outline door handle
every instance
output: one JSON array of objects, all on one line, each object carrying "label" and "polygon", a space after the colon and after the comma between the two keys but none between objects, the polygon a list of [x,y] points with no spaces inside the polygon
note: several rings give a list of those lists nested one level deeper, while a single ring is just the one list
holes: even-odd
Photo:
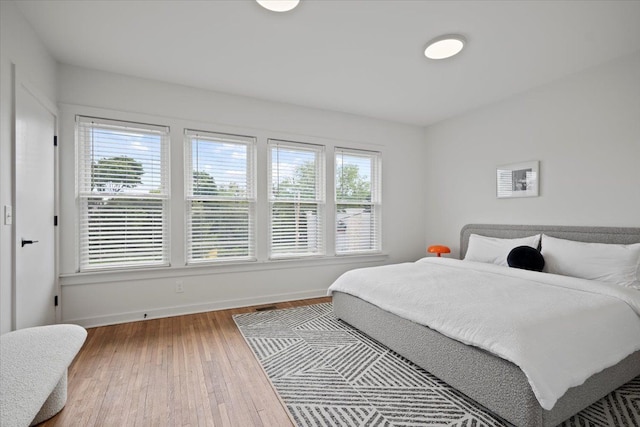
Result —
[{"label": "door handle", "polygon": [[28,244],[32,244],[37,243],[39,242],[36,240],[27,240],[23,238],[21,240],[21,247],[23,247]]}]

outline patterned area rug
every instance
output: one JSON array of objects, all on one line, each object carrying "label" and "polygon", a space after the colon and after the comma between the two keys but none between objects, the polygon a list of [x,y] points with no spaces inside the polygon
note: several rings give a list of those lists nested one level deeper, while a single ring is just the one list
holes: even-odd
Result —
[{"label": "patterned area rug", "polygon": [[[331,302],[289,309],[249,313],[233,316],[236,323],[296,422],[300,426],[510,426],[505,421],[488,412],[484,408],[424,370],[355,329],[334,317]],[[592,405],[564,423],[563,427],[578,426],[640,426],[640,376]]]}]

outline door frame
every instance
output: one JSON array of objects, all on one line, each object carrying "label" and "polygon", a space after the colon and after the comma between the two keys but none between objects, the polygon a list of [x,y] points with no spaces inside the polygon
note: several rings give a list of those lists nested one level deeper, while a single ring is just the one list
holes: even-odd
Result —
[{"label": "door frame", "polygon": [[[11,202],[15,214],[16,206],[17,182],[17,139],[16,118],[18,91],[21,87],[27,92],[45,109],[54,117],[54,137],[59,136],[59,114],[57,106],[27,78],[23,70],[12,63],[13,90],[11,127],[13,171],[12,176],[13,181]],[[11,304],[12,311],[11,316],[11,330],[15,330],[17,325],[17,279],[16,275],[17,253],[17,242],[19,238],[16,231],[15,221],[12,226],[12,249],[11,282],[12,299]],[[59,226],[55,226],[54,231],[54,281],[55,293],[58,297],[58,304],[55,308],[55,323],[61,323],[62,317],[62,307],[61,288],[59,278]],[[59,154],[60,140],[53,151],[54,191],[54,215],[59,216]]]}]

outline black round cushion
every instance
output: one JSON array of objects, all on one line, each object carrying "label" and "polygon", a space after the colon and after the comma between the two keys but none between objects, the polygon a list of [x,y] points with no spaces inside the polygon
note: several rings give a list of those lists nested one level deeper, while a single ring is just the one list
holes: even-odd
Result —
[{"label": "black round cushion", "polygon": [[540,271],[544,268],[545,262],[541,253],[536,249],[529,246],[519,246],[512,249],[508,255],[507,262],[510,267],[518,268],[527,270]]}]

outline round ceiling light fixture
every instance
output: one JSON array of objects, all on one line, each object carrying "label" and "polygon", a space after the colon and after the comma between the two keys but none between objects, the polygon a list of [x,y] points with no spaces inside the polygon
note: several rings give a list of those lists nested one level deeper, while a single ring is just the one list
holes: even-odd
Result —
[{"label": "round ceiling light fixture", "polygon": [[276,12],[285,12],[289,11],[293,9],[298,5],[300,0],[256,0],[258,4],[259,4],[266,9]]},{"label": "round ceiling light fixture", "polygon": [[425,49],[424,53],[427,58],[436,60],[449,58],[459,53],[463,48],[466,43],[466,40],[463,36],[455,34],[451,34],[447,35],[441,36],[430,41]]}]

